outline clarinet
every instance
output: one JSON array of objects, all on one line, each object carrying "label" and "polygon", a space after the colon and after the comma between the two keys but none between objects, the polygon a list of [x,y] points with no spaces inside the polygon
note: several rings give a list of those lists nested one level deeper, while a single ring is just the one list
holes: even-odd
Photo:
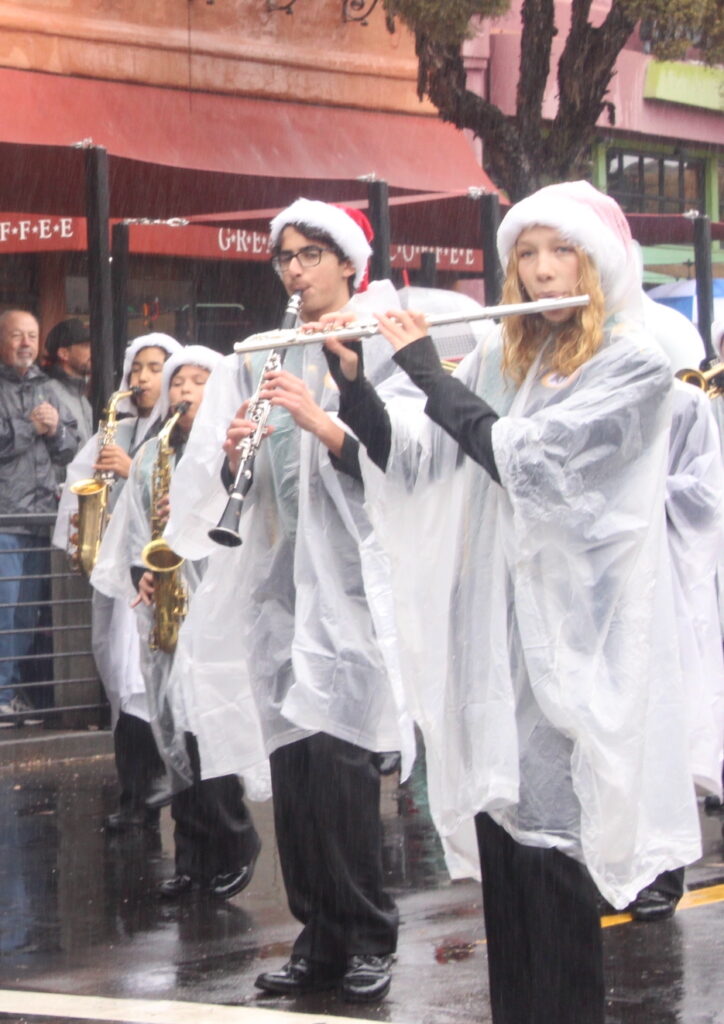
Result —
[{"label": "clarinet", "polygon": [[[207,532],[210,539],[223,546],[236,547],[242,544],[239,526],[244,499],[252,484],[255,458],[263,440],[265,428],[272,406],[270,400],[259,398],[267,373],[281,369],[284,361],[285,351],[272,350],[264,363],[256,390],[248,405],[247,418],[255,424],[255,429],[251,434],[241,440],[237,448],[240,458],[238,470],[230,490],[227,505],[217,525]],[[295,326],[302,299],[301,292],[295,292],[290,298],[283,315],[281,329],[288,329]]]}]

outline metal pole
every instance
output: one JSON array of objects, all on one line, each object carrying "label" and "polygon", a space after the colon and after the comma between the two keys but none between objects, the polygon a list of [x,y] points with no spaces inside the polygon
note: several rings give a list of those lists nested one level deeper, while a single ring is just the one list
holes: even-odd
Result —
[{"label": "metal pole", "polygon": [[86,210],[91,347],[92,361],[91,386],[91,400],[95,422],[99,420],[105,399],[113,388],[112,307],[112,298],[108,224],[109,220],[109,184],[107,151],[101,147],[92,146],[86,150]]},{"label": "metal pole", "polygon": [[373,251],[370,263],[370,280],[380,280],[389,279],[391,275],[391,261],[390,257],[391,235],[389,208],[389,191],[388,184],[384,181],[376,180],[368,182],[368,206],[369,218],[374,232]]},{"label": "metal pole", "polygon": [[117,222],[112,229],[112,262],[111,266],[113,309],[113,357],[114,381],[120,381],[125,349],[128,339],[128,285],[129,263],[129,225]]},{"label": "metal pole", "polygon": [[481,245],[483,256],[483,276],[485,292],[485,305],[494,305],[499,303],[502,287],[502,271],[498,256],[496,242],[497,233],[500,222],[500,209],[499,198],[497,194],[484,194],[479,197]]},{"label": "metal pole", "polygon": [[437,266],[436,253],[427,251],[421,254],[420,263],[420,273],[419,280],[421,285],[425,287],[435,287],[436,283]]},{"label": "metal pole", "polygon": [[704,344],[706,355],[706,364],[715,357],[711,340],[711,329],[713,318],[713,290],[711,248],[711,229],[710,218],[705,215],[697,215],[693,222],[696,279],[696,290],[698,313],[698,329]]}]

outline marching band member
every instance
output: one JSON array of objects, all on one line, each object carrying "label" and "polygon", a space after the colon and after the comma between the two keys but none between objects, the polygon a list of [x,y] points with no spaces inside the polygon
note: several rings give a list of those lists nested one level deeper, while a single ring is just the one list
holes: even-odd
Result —
[{"label": "marching band member", "polygon": [[111,558],[101,557],[92,579],[105,589],[130,599],[134,592],[140,637],[141,663],[153,728],[172,781],[171,813],[175,823],[175,874],[160,884],[159,895],[167,900],[202,891],[225,899],[236,895],[249,884],[261,844],[244,801],[242,784],[236,774],[202,779],[198,747],[193,732],[192,716],[195,693],[185,692],[172,672],[178,633],[205,566],[205,561],[179,560],[160,537],[168,515],[168,493],[173,472],[182,456],[211,371],[222,358],[219,353],[200,345],[191,345],[172,355],[164,366],[159,413],[165,421],[159,433],[145,442],[134,458],[121,504],[108,532],[111,543]]},{"label": "marching band member", "polygon": [[424,412],[403,402],[382,403],[360,374],[358,356],[338,341],[327,342],[341,389],[340,415],[366,444],[372,461],[360,463],[373,524],[393,562],[402,653],[413,707],[425,738],[431,806],[439,830],[450,839],[474,817],[482,874],[491,998],[494,1024],[603,1024],[605,989],[596,886],[616,907],[624,907],[659,873],[697,860],[701,849],[686,722],[687,702],[680,669],[665,512],[672,378],[668,362],[643,329],[642,295],[629,228],[617,203],[583,182],[548,186],[510,208],[498,231],[498,248],[506,273],[504,302],[587,293],[591,303],[582,309],[506,318],[450,378],[442,372],[421,315],[399,312],[379,317],[380,330],[396,350],[395,358],[427,396]]},{"label": "marching band member", "polygon": [[[254,477],[241,517],[242,546],[212,558],[182,632],[193,637],[196,663],[211,674],[206,654],[222,663],[216,677],[208,679],[217,694],[231,690],[225,711],[227,729],[250,729],[252,704],[270,760],[277,842],[290,909],[303,926],[285,966],[261,974],[255,984],[264,991],[292,995],[339,986],[346,1001],[370,1002],[382,999],[390,985],[391,957],[397,945],[398,912],[382,881],[379,754],[400,750],[406,771],[413,757],[411,724],[401,703],[385,568],[366,517],[361,483],[334,470],[329,452],[331,434],[339,456],[345,432],[331,417],[339,397],[320,350],[289,350],[282,375],[294,397],[289,407],[270,416],[268,435],[255,458]],[[175,551],[195,559],[215,548],[207,536],[227,502],[221,474],[229,484],[237,470],[237,444],[255,430],[246,404],[264,371],[265,359],[229,356],[212,373],[203,405],[171,488],[171,516],[165,536]],[[397,296],[389,282],[378,282],[359,294],[371,250],[359,217],[325,203],[300,199],[271,221],[273,261],[288,293],[302,293],[302,321],[339,309],[387,309]],[[365,347],[371,375],[381,380],[394,369],[386,347],[378,337]],[[243,661],[233,662],[233,645],[242,647]],[[217,744],[208,744],[210,758],[218,757]],[[240,743],[236,734],[229,737],[229,750]]]},{"label": "marching band member", "polygon": [[[149,723],[149,715],[142,675],[135,617],[126,602],[113,599],[94,588],[92,600],[92,647],[97,669],[110,704],[116,767],[120,789],[118,810],[107,817],[104,823],[109,833],[158,824],[159,808],[155,801],[167,801],[164,768]],[[145,438],[158,429],[162,371],[166,358],[182,348],[176,340],[162,332],[139,336],[129,344],[125,352],[121,392],[138,386],[137,393],[118,402],[118,412],[126,416],[117,422],[114,438],[102,444],[98,433],[92,436],[70,465],[61,497],[52,543],[63,550],[68,548],[72,517],[77,511],[77,498],[70,489],[74,483],[91,477],[96,471],[113,472],[117,478],[109,493],[109,513],[115,508],[129,472],[133,455]]]},{"label": "marching band member", "polygon": [[[666,498],[666,517],[673,578],[681,667],[688,703],[692,777],[705,794],[705,805],[721,803],[722,743],[724,736],[724,659],[722,655],[717,597],[716,572],[724,538],[724,473],[720,451],[720,439],[713,411],[713,402],[702,389],[676,379],[674,385]],[[693,324],[681,313],[644,296],[645,326],[667,354],[673,373],[698,368],[705,354],[702,340]],[[683,867],[663,872],[639,893],[627,910],[637,921],[650,922],[672,917],[684,891],[685,872]]]}]

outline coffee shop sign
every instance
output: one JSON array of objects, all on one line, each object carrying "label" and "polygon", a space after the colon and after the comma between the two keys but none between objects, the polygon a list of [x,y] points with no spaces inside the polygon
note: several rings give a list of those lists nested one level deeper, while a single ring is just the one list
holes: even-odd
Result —
[{"label": "coffee shop sign", "polygon": [[0,245],[10,245],[15,246],[19,243],[27,243],[35,248],[41,242],[55,243],[72,240],[74,236],[74,217],[34,217],[30,218],[12,217],[7,219],[0,220]]},{"label": "coffee shop sign", "polygon": [[[407,245],[393,244],[390,249],[392,267],[414,269],[419,268],[423,251],[435,253],[437,269],[444,270],[475,271],[482,268],[482,256],[480,250],[454,247],[439,247],[433,248],[415,245]],[[218,245],[221,252],[244,255],[250,258],[267,258],[270,253],[270,239],[267,233],[239,228],[219,228],[218,233]]]}]

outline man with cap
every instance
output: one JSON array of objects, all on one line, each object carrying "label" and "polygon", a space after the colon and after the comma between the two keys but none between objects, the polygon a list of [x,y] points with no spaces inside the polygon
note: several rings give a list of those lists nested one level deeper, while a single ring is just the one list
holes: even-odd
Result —
[{"label": "man with cap", "polygon": [[[269,754],[277,840],[290,909],[303,926],[286,965],[260,974],[255,984],[265,992],[292,996],[339,986],[345,1001],[374,1003],[389,990],[391,960],[397,941],[398,911],[383,887],[379,801],[381,753],[401,750],[404,773],[413,757],[412,726],[401,702],[385,570],[364,507],[364,495],[358,476],[336,473],[334,461],[355,464],[356,443],[335,420],[338,393],[319,346],[298,346],[287,351],[284,371],[273,376],[275,393],[265,439],[255,459],[255,477],[240,521],[243,547],[219,549],[207,538],[226,502],[225,490],[238,469],[237,443],[253,430],[248,400],[262,381],[269,381],[264,353],[251,357],[229,356],[213,371],[184,456],[171,485],[171,519],[165,535],[174,550],[190,558],[212,555],[182,632],[190,637],[215,695],[230,690],[224,717],[231,745],[237,742],[233,702],[240,708],[254,707],[265,753]],[[367,312],[398,301],[390,282],[378,282],[359,295],[371,252],[361,216],[322,202],[299,199],[271,222],[273,264],[288,294],[301,293],[301,322],[344,308]],[[366,369],[380,381],[394,369],[378,337],[365,344]],[[223,746],[217,731],[208,756]],[[220,660],[216,677],[206,655]]]},{"label": "man with cap", "polygon": [[76,419],[81,444],[85,443],[93,432],[92,409],[87,394],[91,370],[91,344],[89,328],[82,319],[75,317],[60,321],[48,333],[44,348],[44,371],[51,380],[50,388]]}]

